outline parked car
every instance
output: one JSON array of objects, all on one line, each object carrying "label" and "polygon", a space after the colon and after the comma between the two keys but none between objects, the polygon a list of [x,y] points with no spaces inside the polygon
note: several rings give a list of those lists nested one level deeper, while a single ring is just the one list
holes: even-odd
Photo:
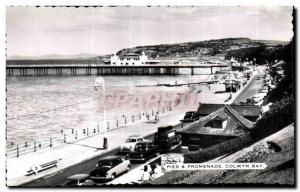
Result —
[{"label": "parked car", "polygon": [[186,113],[183,120],[180,121],[184,122],[193,122],[199,120],[199,115],[194,111],[190,111],[186,112]]},{"label": "parked car", "polygon": [[252,97],[255,103],[256,101],[256,103],[262,101],[266,95],[266,93],[259,93],[257,94]]},{"label": "parked car", "polygon": [[129,159],[131,163],[138,162],[144,162],[152,158],[157,156],[159,154],[159,150],[157,146],[152,143],[154,142],[148,141],[141,141],[143,142],[138,142],[135,147],[134,151],[130,152],[128,156]]},{"label": "parked car", "polygon": [[110,156],[100,160],[97,164],[97,168],[90,172],[90,178],[94,180],[112,180],[116,178],[119,175],[130,170],[130,161],[117,156]]},{"label": "parked car", "polygon": [[263,88],[258,92],[261,93],[268,93],[268,89],[269,88],[265,87]]},{"label": "parked car", "polygon": [[121,145],[119,150],[118,153],[119,154],[125,153],[123,154],[125,154],[130,152],[134,150],[135,146],[138,142],[144,141],[146,140],[142,137],[138,135],[133,135],[129,136],[126,140],[125,143]]},{"label": "parked car", "polygon": [[89,180],[89,175],[87,174],[78,174],[68,177],[66,181],[63,185],[64,186],[90,186],[96,184],[91,180]]},{"label": "parked car", "polygon": [[246,103],[246,104],[250,104],[254,105],[256,103],[253,98],[247,98]]},{"label": "parked car", "polygon": [[169,126],[165,127],[158,127],[158,131],[154,134],[154,144],[158,146],[160,150],[166,150],[170,149],[174,146],[180,143],[181,139],[180,135],[178,135],[176,134],[176,130],[172,127],[174,126]]},{"label": "parked car", "polygon": [[240,105],[243,105],[248,104],[246,102],[242,101],[239,102]]}]

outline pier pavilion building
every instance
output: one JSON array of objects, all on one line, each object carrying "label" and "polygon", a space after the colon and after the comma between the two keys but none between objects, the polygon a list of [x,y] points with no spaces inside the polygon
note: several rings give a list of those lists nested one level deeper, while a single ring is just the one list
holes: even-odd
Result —
[{"label": "pier pavilion building", "polygon": [[116,66],[137,66],[146,64],[147,60],[148,62],[148,57],[146,56],[144,52],[142,52],[142,55],[131,53],[121,56],[120,57],[115,54],[110,58],[110,64]]}]

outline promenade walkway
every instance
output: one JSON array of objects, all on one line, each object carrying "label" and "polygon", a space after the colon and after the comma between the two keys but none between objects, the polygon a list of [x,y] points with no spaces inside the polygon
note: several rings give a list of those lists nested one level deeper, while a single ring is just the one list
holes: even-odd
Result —
[{"label": "promenade walkway", "polygon": [[[17,186],[30,181],[53,174],[70,166],[100,155],[117,148],[124,142],[128,136],[133,135],[140,134],[142,137],[150,134],[156,132],[158,126],[162,126],[179,124],[184,114],[176,111],[171,111],[160,118],[159,122],[155,124],[153,118],[148,121],[141,122],[136,124],[125,126],[106,132],[106,136],[108,140],[108,148],[103,150],[103,138],[105,133],[92,136],[78,141],[65,144],[52,149],[52,150],[27,154],[18,158],[13,158],[7,159],[7,174],[6,174],[8,186]],[[58,167],[49,169],[41,172],[36,175],[26,176],[27,171],[31,169],[31,167],[49,162],[57,159],[61,159],[58,164]]]}]

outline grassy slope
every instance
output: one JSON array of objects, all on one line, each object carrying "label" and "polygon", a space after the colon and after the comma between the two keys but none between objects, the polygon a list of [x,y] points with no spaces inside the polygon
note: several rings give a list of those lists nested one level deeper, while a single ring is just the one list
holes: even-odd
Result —
[{"label": "grassy slope", "polygon": [[264,170],[247,170],[225,171],[172,171],[150,183],[155,184],[207,184],[230,183],[255,183],[272,184],[276,183],[283,184],[287,184],[291,185],[294,184],[294,145],[294,126],[288,126],[280,131],[254,144],[253,145],[238,152],[223,158],[218,158],[209,162],[234,162],[241,157],[247,156],[250,153],[253,157],[255,146],[264,144],[267,141],[274,141],[282,148],[282,152],[271,152],[257,156],[250,162],[262,162],[266,163],[268,167]]}]

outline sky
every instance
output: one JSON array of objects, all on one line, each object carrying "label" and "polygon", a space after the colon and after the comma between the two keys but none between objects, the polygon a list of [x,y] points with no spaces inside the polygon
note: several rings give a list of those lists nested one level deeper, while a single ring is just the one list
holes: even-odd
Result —
[{"label": "sky", "polygon": [[67,55],[73,55],[83,53],[101,55],[114,53],[121,49],[138,46],[160,44],[164,44],[197,41],[233,37],[245,37],[253,39],[268,40],[279,40],[288,41],[293,37],[292,12],[292,7],[241,7],[237,6],[229,7],[220,6],[192,7],[87,7],[81,7],[77,8],[73,7],[32,7],[19,6],[15,7],[6,7],[6,16],[7,56],[19,55],[20,56],[39,56],[52,54]]}]

